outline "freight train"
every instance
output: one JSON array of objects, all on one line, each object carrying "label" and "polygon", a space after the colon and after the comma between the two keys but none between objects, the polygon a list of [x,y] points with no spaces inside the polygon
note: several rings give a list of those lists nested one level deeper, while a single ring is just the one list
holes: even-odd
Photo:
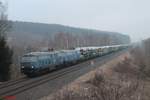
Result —
[{"label": "freight train", "polygon": [[20,64],[21,66],[21,72],[29,77],[34,76],[40,74],[44,72],[50,72],[50,71],[58,69],[63,67],[68,66],[81,62],[94,58],[98,57],[114,52],[127,48],[130,45],[111,45],[113,46],[109,46],[91,47],[79,47],[72,50],[62,50],[58,51],[44,52],[34,52],[28,53],[22,56]]}]

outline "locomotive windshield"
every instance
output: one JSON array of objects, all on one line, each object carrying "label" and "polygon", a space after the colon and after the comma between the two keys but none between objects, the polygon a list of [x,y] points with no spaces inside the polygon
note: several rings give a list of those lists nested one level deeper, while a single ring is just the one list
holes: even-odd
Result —
[{"label": "locomotive windshield", "polygon": [[23,62],[35,62],[37,60],[37,56],[29,55],[24,55],[21,60]]},{"label": "locomotive windshield", "polygon": [[38,64],[35,62],[22,62],[21,65],[26,67],[26,66],[30,67],[28,66],[36,66]]}]

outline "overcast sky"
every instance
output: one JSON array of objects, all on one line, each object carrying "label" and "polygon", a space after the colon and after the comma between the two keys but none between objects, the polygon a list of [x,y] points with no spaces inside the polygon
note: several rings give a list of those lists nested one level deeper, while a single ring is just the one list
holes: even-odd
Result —
[{"label": "overcast sky", "polygon": [[9,4],[8,12],[10,21],[11,20],[30,21],[30,22],[53,23],[79,27],[102,30],[119,32],[130,35],[133,40],[134,41],[135,41],[150,37],[150,11],[149,13],[150,7],[150,0],[8,0],[8,6]]}]

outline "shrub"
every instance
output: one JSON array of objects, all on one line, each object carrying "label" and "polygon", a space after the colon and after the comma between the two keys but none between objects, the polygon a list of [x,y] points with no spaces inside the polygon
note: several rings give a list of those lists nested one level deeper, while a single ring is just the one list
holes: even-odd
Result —
[{"label": "shrub", "polygon": [[132,56],[134,60],[134,62],[138,67],[139,65],[139,71],[141,72],[142,76],[149,77],[150,77],[150,65],[149,67],[150,63],[150,39],[149,39],[142,41],[142,43],[141,44],[136,46],[133,48],[132,49],[130,52],[130,53]]}]

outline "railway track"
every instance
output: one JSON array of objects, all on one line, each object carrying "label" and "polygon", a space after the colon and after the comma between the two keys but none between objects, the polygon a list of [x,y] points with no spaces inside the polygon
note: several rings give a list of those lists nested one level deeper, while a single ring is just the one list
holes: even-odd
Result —
[{"label": "railway track", "polygon": [[26,77],[22,77],[24,78],[21,78],[17,80],[13,80],[8,82],[4,82],[4,83],[0,85],[0,90],[9,86],[16,84],[21,83],[29,79]]},{"label": "railway track", "polygon": [[77,65],[70,67],[57,71],[57,74],[56,72],[52,73],[51,73],[47,75],[42,76],[36,79],[36,78],[32,80],[33,79],[28,79],[27,81],[27,78],[20,80],[19,80],[15,82],[15,80],[12,84],[11,82],[7,84],[0,87],[0,96],[12,95],[16,95],[17,94],[25,91],[32,88],[44,83],[49,82],[47,81],[53,80],[66,74],[69,73],[76,71],[81,69],[81,66],[80,65]]},{"label": "railway track", "polygon": [[[48,74],[35,78],[31,78],[33,79],[25,77],[19,80],[13,81],[8,82],[5,84],[0,85],[0,96],[4,97],[2,96],[12,95],[16,95],[23,92],[27,90],[38,86],[47,82],[51,80],[57,79],[57,78],[61,77],[66,74],[69,73],[79,70],[82,68],[85,68],[82,66],[87,66],[87,62],[88,63],[93,60],[95,60],[93,59],[91,60],[89,60],[73,66],[62,69]],[[112,55],[110,54],[108,55],[107,55],[103,57],[95,58],[96,63],[97,62],[101,59],[106,59],[104,60],[103,61],[103,62],[107,61],[108,56]],[[98,65],[101,63],[97,63],[94,65]]]}]

